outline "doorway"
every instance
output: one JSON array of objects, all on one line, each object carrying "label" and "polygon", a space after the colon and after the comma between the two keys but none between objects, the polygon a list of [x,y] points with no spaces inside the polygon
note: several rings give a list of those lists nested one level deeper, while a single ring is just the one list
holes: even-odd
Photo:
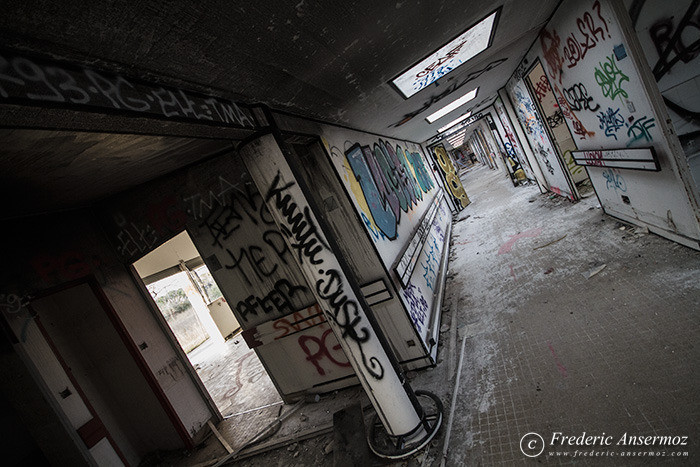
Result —
[{"label": "doorway", "polygon": [[188,233],[184,231],[137,261],[133,265],[157,307],[162,319],[171,331],[171,337],[186,356],[218,410],[225,417],[231,416],[282,403],[282,399],[256,353],[248,347],[241,335],[241,327],[213,276],[207,267]]},{"label": "doorway", "polygon": [[121,321],[105,303],[101,290],[95,281],[86,280],[32,300],[28,308],[33,319],[24,331],[23,341],[29,356],[53,395],[66,418],[84,444],[89,453],[98,465],[137,465],[146,454],[162,446],[170,445],[169,438],[172,434],[162,428],[172,424],[149,383],[137,358],[131,351],[135,346],[129,339]]},{"label": "doorway", "polygon": [[[575,164],[571,152],[577,150],[573,137],[566,123],[564,113],[561,105],[572,105],[569,101],[559,102],[539,59],[527,75],[528,86],[535,97],[536,105],[544,117],[543,122],[549,136],[560,159],[565,162],[566,173],[575,186],[579,196],[592,192],[592,186],[586,171],[583,167]],[[580,93],[578,98],[582,105],[588,106],[591,111],[597,110],[597,105],[588,96],[583,85],[579,85],[578,91],[572,90],[573,94]]]}]

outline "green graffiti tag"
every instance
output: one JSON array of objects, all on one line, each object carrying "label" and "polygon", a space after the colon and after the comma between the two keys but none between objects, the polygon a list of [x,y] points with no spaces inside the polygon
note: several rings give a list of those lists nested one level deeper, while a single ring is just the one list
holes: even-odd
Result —
[{"label": "green graffiti tag", "polygon": [[595,68],[594,76],[602,91],[603,95],[613,100],[619,95],[621,100],[628,97],[628,94],[622,87],[623,82],[628,81],[629,83],[629,78],[619,69],[614,59],[614,55],[610,55],[605,62],[599,62],[599,67]]}]

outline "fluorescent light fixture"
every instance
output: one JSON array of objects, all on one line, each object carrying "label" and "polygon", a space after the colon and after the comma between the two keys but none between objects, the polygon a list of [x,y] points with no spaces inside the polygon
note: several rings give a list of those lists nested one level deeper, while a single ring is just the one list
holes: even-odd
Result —
[{"label": "fluorescent light fixture", "polygon": [[466,130],[459,132],[455,135],[452,137],[448,139],[449,143],[455,148],[456,148],[462,145],[464,141],[466,134]]},{"label": "fluorescent light fixture", "polygon": [[467,112],[467,113],[461,116],[444,126],[439,129],[438,128],[438,133],[441,133],[459,123],[465,120],[471,116],[471,112]]},{"label": "fluorescent light fixture", "polygon": [[463,96],[426,117],[426,120],[431,124],[436,120],[440,118],[475,98],[478,90],[478,87],[463,95]]},{"label": "fluorescent light fixture", "polygon": [[466,128],[459,131],[447,138],[447,140],[454,148],[458,147],[462,145],[465,138],[466,132]]},{"label": "fluorescent light fixture", "polygon": [[391,84],[407,99],[457,68],[490,46],[492,41],[494,28],[500,9],[497,9],[486,17],[440,48],[392,80]]}]

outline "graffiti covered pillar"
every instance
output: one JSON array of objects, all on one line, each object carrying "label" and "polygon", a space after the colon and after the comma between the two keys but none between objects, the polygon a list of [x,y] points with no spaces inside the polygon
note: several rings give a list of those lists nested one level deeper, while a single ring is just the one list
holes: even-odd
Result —
[{"label": "graffiti covered pillar", "polygon": [[[245,145],[239,150],[251,176],[261,192],[268,208],[295,257],[330,325],[375,409],[389,436],[403,438],[408,443],[417,443],[410,452],[414,452],[428,443],[440,425],[430,427],[415,394],[401,373],[400,368],[372,315],[351,275],[346,274],[347,268],[331,246],[336,240],[326,235],[326,230],[309,203],[303,189],[273,135],[267,134]],[[381,455],[373,446],[375,453]]]}]

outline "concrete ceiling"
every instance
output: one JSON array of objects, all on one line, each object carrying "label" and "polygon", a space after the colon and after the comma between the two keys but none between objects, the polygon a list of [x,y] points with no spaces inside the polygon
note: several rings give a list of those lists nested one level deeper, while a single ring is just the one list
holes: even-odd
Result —
[{"label": "concrete ceiling", "polygon": [[[559,0],[451,1],[358,1],[264,0],[240,2],[184,1],[58,2],[54,0],[28,0],[5,4],[0,19],[0,38],[5,46],[29,53],[35,52],[132,76],[156,79],[162,83],[208,92],[252,104],[265,103],[270,107],[419,143],[435,135],[439,127],[464,113],[466,109],[495,96],[496,91],[503,86],[557,5]],[[497,8],[502,7],[492,46],[467,63],[406,100],[388,83],[391,79],[440,47]],[[76,183],[91,175],[83,170],[71,171],[72,165],[62,163],[81,152],[81,143],[72,148],[65,141],[49,153],[37,144],[32,156],[16,132],[0,132],[0,143],[15,156],[56,158],[57,163],[32,176],[16,168],[22,164],[1,162],[0,170],[17,170],[20,175],[11,183],[38,186],[49,169]],[[479,92],[475,100],[428,125],[424,117],[478,86]],[[146,158],[132,150],[132,170],[155,162],[156,151]],[[75,195],[69,204],[84,203],[106,192],[85,190],[82,196]],[[165,159],[151,175],[167,170]],[[57,135],[36,133],[31,138],[53,138]],[[6,137],[20,146],[16,151],[7,145]],[[173,170],[177,165],[170,156]]]},{"label": "concrete ceiling", "polygon": [[1,219],[89,206],[98,200],[134,187],[196,161],[232,150],[231,142],[224,140],[196,139],[172,137],[55,131],[22,129],[0,129],[0,141],[2,145],[0,163],[0,193],[4,199],[12,200],[2,212]]}]

